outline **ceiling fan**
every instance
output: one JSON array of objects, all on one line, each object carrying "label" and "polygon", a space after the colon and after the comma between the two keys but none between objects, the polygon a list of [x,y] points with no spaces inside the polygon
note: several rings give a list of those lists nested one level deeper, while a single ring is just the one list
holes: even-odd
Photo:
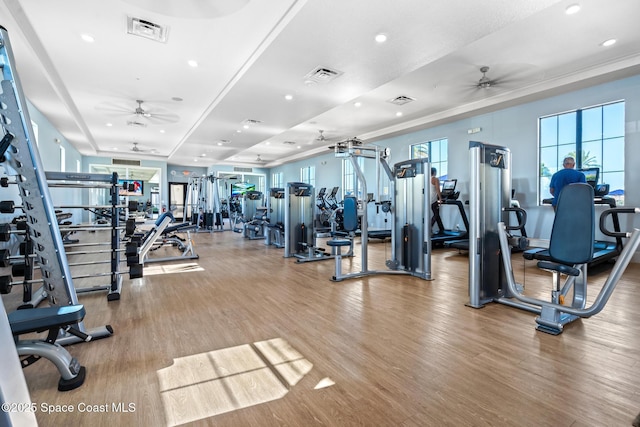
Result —
[{"label": "ceiling fan", "polygon": [[179,116],[163,108],[143,105],[143,100],[138,99],[134,101],[138,104],[133,109],[127,101],[127,105],[119,103],[105,103],[99,104],[96,108],[111,115],[126,116],[130,117],[127,123],[133,126],[145,127],[147,124],[156,125],[170,123],[174,123],[179,121]]},{"label": "ceiling fan", "polygon": [[486,73],[489,71],[490,67],[486,66],[484,66],[480,68],[480,72],[482,73],[482,77],[481,77],[476,85],[478,89],[487,89],[496,85],[499,82],[496,80],[492,80],[491,78],[487,77]]},{"label": "ceiling fan", "polygon": [[157,151],[154,149],[149,150],[143,149],[142,149],[137,145],[140,143],[136,142],[132,142],[133,145],[132,146],[130,149],[130,151],[137,153],[146,153],[155,154]]},{"label": "ceiling fan", "polygon": [[333,141],[336,138],[330,138],[326,137],[324,133],[326,131],[319,129],[318,131],[319,133],[315,138],[311,140],[308,144],[317,143],[324,143]]}]

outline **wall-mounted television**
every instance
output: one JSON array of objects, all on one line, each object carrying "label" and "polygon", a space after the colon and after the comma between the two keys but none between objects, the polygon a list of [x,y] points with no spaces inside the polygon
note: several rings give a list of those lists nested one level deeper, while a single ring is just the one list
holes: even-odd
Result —
[{"label": "wall-mounted television", "polygon": [[255,191],[256,188],[255,184],[245,183],[232,183],[231,188],[231,195],[233,196],[244,195],[246,192],[251,191]]},{"label": "wall-mounted television", "polygon": [[119,179],[119,196],[143,196],[144,192],[144,185],[142,180],[124,179]]}]

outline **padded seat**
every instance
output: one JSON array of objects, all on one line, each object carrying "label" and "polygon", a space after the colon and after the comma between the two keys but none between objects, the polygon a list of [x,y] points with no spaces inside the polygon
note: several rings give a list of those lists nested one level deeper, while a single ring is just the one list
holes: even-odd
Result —
[{"label": "padded seat", "polygon": [[163,231],[163,235],[169,234],[180,230],[187,229],[195,228],[195,225],[188,223],[182,223],[177,225],[166,227]]},{"label": "padded seat", "polygon": [[537,264],[538,268],[550,271],[556,271],[562,274],[573,276],[579,276],[580,270],[577,268],[567,265],[556,263],[549,261],[539,261]]},{"label": "padded seat", "polygon": [[[61,375],[58,385],[58,391],[67,391],[80,387],[84,382],[86,375],[86,369],[65,349],[55,342],[61,329],[88,342],[92,338],[83,332],[67,327],[78,323],[83,320],[85,313],[84,305],[78,305],[67,306],[23,309],[12,312],[7,315],[12,333],[16,340],[16,349],[20,357],[25,356],[21,360],[22,367],[24,368],[36,362],[42,358],[46,358],[54,364]],[[47,331],[49,336],[44,340],[36,339],[20,340],[16,337],[22,334]]]},{"label": "padded seat", "polygon": [[351,240],[347,239],[331,239],[333,240],[329,240],[325,243],[329,246],[334,247],[336,247],[351,246],[352,242]]},{"label": "padded seat", "polygon": [[70,306],[37,308],[18,310],[8,314],[9,321],[13,336],[33,332],[40,332],[54,328],[59,328],[80,322],[84,317],[86,312],[83,305],[72,305]]}]

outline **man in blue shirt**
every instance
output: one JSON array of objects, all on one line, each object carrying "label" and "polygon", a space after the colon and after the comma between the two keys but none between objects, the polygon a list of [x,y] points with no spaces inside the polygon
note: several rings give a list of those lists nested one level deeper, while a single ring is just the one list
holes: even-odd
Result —
[{"label": "man in blue shirt", "polygon": [[552,177],[550,183],[550,193],[554,196],[552,200],[552,204],[555,210],[558,197],[563,187],[572,183],[586,183],[585,175],[581,172],[574,169],[575,165],[575,159],[569,156],[564,158],[563,163],[563,168],[555,173]]}]

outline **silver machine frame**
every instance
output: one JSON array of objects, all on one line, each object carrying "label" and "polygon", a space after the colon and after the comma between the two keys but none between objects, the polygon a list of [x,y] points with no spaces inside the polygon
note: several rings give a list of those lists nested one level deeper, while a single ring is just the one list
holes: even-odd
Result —
[{"label": "silver machine frame", "polygon": [[283,224],[283,229],[285,222],[285,195],[286,191],[284,188],[274,187],[269,190],[269,197],[267,200],[267,211],[268,223],[265,244],[268,245],[273,245],[278,248],[284,248],[284,229],[282,232],[274,227],[275,224],[279,223]]},{"label": "silver machine frame", "polygon": [[[389,179],[391,193],[394,199],[390,209],[393,226],[391,230],[391,258],[385,262],[389,270],[370,270],[368,266],[368,218],[366,202],[363,201],[362,209],[357,210],[361,220],[361,254],[360,271],[346,274],[338,274],[331,279],[335,281],[381,274],[399,274],[416,276],[424,280],[432,280],[431,269],[431,236],[427,224],[430,224],[431,214],[429,202],[429,194],[430,164],[428,159],[417,159],[395,164],[392,171],[387,162],[388,150],[377,146],[362,146],[359,140],[348,140],[334,146],[335,157],[349,159],[355,172],[362,194],[367,195],[367,184],[364,174],[357,161],[358,157],[374,159],[376,163],[376,183],[380,182],[381,166]],[[411,230],[411,242],[405,246],[397,237],[402,235],[403,228]],[[404,255],[398,258],[398,253]]]},{"label": "silver machine frame", "polygon": [[[315,244],[316,238],[314,227],[315,192],[313,186],[309,184],[300,182],[288,182],[285,190],[284,213],[284,258],[296,258],[296,262],[300,263],[331,259],[332,255],[323,251],[318,249]],[[298,250],[298,245],[307,246],[302,250]],[[298,230],[303,230],[304,236],[299,236]]]},{"label": "silver machine frame", "polygon": [[[15,62],[6,30],[0,26],[0,56],[2,75],[0,102],[3,106],[1,112],[1,126],[3,130],[3,142],[9,141],[4,157],[3,165],[7,174],[15,176],[20,195],[22,199],[23,211],[27,218],[29,234],[34,244],[34,252],[42,273],[44,287],[51,305],[78,305],[77,294],[73,284],[61,235],[41,159],[38,152],[26,102],[15,67]],[[83,322],[78,322],[77,330],[94,338],[107,337],[113,335],[113,329],[108,325],[88,330],[84,326]],[[62,344],[70,344],[84,341],[77,336],[66,334],[55,342]]]},{"label": "silver machine frame", "polygon": [[[470,179],[469,301],[468,306],[475,308],[482,308],[491,301],[538,314],[536,318],[536,330],[555,335],[562,334],[565,325],[581,318],[588,318],[600,312],[604,308],[616,285],[640,244],[640,230],[636,229],[629,233],[623,233],[628,240],[599,293],[591,306],[586,307],[587,291],[587,264],[575,265],[580,271],[580,276],[568,276],[560,290],[553,290],[549,301],[523,295],[523,285],[516,283],[511,263],[511,245],[507,228],[509,212],[504,208],[510,206],[511,178],[511,153],[509,148],[477,142],[469,142]],[[558,296],[568,294],[571,289],[574,295],[568,305],[560,304]],[[611,211],[631,212],[640,213],[640,208],[619,208]]]}]

